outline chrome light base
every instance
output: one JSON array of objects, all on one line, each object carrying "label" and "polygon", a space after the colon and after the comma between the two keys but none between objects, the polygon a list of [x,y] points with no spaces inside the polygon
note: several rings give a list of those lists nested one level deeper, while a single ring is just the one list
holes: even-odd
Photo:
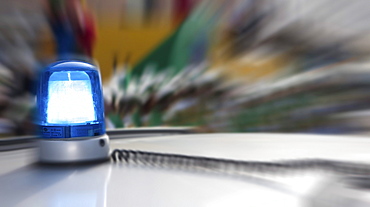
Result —
[{"label": "chrome light base", "polygon": [[107,134],[98,136],[90,137],[66,138],[60,139],[49,138],[51,139],[43,138],[38,140],[38,150],[39,161],[42,163],[71,163],[88,162],[108,160],[109,158],[109,138]]}]

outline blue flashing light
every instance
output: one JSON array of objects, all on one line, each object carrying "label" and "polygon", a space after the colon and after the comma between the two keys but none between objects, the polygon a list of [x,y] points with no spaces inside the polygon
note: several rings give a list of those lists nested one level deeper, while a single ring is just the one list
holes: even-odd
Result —
[{"label": "blue flashing light", "polygon": [[38,122],[40,129],[41,136],[45,138],[68,138],[94,136],[102,135],[105,133],[104,114],[104,104],[102,94],[101,80],[97,68],[90,64],[84,62],[74,61],[58,62],[50,66],[42,72],[40,79],[39,87],[37,96],[38,112]]}]

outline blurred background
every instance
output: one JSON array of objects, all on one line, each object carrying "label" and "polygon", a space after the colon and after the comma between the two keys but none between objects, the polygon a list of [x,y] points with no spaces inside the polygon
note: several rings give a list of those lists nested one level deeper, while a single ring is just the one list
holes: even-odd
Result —
[{"label": "blurred background", "polygon": [[70,59],[91,60],[100,66],[103,81],[107,128],[151,127],[156,126],[193,127],[200,132],[296,132],[300,133],[368,135],[370,131],[370,19],[370,2],[366,0],[195,0],[15,0],[0,2],[0,137],[35,134],[33,119],[35,108],[35,86],[38,74],[47,64],[59,59]]}]

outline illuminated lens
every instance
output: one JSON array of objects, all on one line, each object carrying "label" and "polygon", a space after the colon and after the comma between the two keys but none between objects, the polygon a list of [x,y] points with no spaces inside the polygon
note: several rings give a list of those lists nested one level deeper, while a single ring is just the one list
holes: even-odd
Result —
[{"label": "illuminated lens", "polygon": [[93,121],[97,119],[96,117],[92,95],[92,91],[91,82],[89,77],[86,72],[80,71],[64,71],[60,72],[54,72],[50,77],[48,85],[48,95],[49,93],[47,108],[47,122],[51,124],[72,124],[85,123]]}]

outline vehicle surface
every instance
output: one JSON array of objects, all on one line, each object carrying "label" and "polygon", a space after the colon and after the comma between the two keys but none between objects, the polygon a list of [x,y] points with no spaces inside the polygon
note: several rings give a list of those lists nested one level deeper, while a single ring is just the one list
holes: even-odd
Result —
[{"label": "vehicle surface", "polygon": [[[320,160],[339,161],[345,163],[362,163],[365,168],[370,161],[370,140],[362,137],[328,136],[292,134],[192,134],[185,130],[173,131],[132,131],[127,133],[123,131],[109,132],[111,139],[110,144],[111,150],[118,149],[182,155],[256,162],[251,170],[242,170],[221,165],[215,170],[207,170],[207,161],[203,168],[190,162],[168,165],[165,160],[146,158],[150,162],[137,164],[123,160],[117,162],[109,161],[95,164],[55,165],[42,165],[37,163],[36,156],[37,149],[31,145],[11,148],[0,151],[0,196],[1,206],[158,206],[325,206],[349,206],[355,202],[366,204],[365,194],[368,193],[364,186],[360,187],[353,186],[340,188],[340,182],[347,179],[362,179],[360,183],[367,183],[366,173],[359,174],[355,171],[337,172],[338,169],[324,168],[319,163],[317,168],[300,164],[294,164],[288,169],[278,165],[263,165],[262,163],[276,163],[289,162],[304,163],[308,160]],[[20,140],[12,144],[20,146]],[[329,187],[336,183],[334,190]]]}]

